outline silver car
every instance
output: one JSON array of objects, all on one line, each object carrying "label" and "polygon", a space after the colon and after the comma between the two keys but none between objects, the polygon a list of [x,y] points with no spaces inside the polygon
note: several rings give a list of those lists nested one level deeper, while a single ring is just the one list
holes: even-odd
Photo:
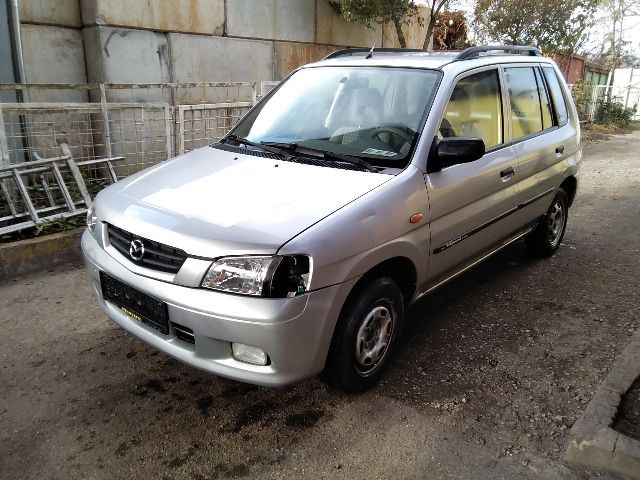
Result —
[{"label": "silver car", "polygon": [[260,385],[285,385],[322,372],[331,384],[346,391],[362,391],[376,384],[399,342],[406,310],[413,302],[521,237],[535,256],[553,255],[563,239],[569,208],[576,193],[581,154],[579,123],[572,99],[556,65],[532,47],[474,47],[459,53],[431,53],[403,50],[344,50],[295,71],[263,99],[220,141],[145,170],[101,191],[90,210],[81,247],[100,307],[120,326],[152,346],[188,364],[214,374]]}]

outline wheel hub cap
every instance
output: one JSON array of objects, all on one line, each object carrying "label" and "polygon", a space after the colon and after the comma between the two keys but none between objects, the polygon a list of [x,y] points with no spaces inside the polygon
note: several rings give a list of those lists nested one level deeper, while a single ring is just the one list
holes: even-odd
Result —
[{"label": "wheel hub cap", "polygon": [[393,335],[394,319],[392,314],[388,307],[381,306],[377,306],[366,315],[357,333],[355,357],[357,370],[362,374],[367,374],[373,371],[381,362],[386,355]]},{"label": "wheel hub cap", "polygon": [[564,210],[560,202],[556,202],[553,206],[550,211],[548,219],[548,240],[554,248],[560,240],[563,231],[564,225],[564,219],[565,215]]}]

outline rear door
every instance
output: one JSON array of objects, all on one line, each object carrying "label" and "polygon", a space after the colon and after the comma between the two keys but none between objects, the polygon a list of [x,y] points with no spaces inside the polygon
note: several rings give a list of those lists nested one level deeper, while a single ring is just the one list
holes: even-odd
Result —
[{"label": "rear door", "polygon": [[429,284],[433,286],[490,251],[503,240],[509,237],[517,227],[514,217],[517,201],[517,162],[512,148],[505,143],[504,123],[505,109],[500,71],[497,65],[471,71],[459,76],[451,90],[439,129],[440,136],[479,137],[485,141],[486,155],[474,162],[446,167],[440,171],[424,174],[429,196],[431,220],[431,250],[429,273]]},{"label": "rear door", "polygon": [[547,210],[555,190],[561,184],[564,171],[563,160],[575,152],[575,128],[568,123],[568,114],[565,99],[554,69],[550,66],[532,65],[511,65],[503,67],[509,98],[509,111],[506,124],[509,137],[518,160],[518,200],[519,210],[517,214],[518,224],[523,225],[536,221]]}]

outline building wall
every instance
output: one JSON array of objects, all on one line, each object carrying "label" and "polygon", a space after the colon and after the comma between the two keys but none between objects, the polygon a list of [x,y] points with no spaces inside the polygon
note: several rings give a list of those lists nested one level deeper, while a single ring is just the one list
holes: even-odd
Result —
[{"label": "building wall", "polygon": [[[345,21],[334,12],[327,0],[19,0],[27,82],[46,82],[81,83],[88,82],[143,83],[279,80],[301,64],[318,60],[333,50],[347,46],[399,46],[394,27],[388,24],[371,29]],[[415,22],[404,29],[410,48],[422,47],[425,27]],[[152,92],[155,100],[165,100],[162,92]]]}]

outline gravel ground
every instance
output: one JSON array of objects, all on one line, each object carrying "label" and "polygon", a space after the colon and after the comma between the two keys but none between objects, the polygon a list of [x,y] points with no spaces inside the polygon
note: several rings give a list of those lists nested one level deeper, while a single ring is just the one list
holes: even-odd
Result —
[{"label": "gravel ground", "polygon": [[622,398],[618,414],[615,420],[613,427],[617,431],[635,439],[640,440],[640,376]]},{"label": "gravel ground", "polygon": [[316,379],[282,389],[256,387],[214,377],[186,367],[128,336],[101,313],[91,296],[87,275],[77,265],[20,279],[0,287],[0,470],[2,478],[110,479],[115,478],[211,479],[220,478],[402,478],[493,479],[586,478],[586,472],[569,471],[560,461],[568,429],[578,417],[640,323],[638,222],[640,218],[640,133],[586,145],[582,181],[562,248],[554,257],[541,261],[531,260],[520,241],[422,301],[408,311],[409,323],[403,345],[380,387],[355,397],[334,392]]}]

